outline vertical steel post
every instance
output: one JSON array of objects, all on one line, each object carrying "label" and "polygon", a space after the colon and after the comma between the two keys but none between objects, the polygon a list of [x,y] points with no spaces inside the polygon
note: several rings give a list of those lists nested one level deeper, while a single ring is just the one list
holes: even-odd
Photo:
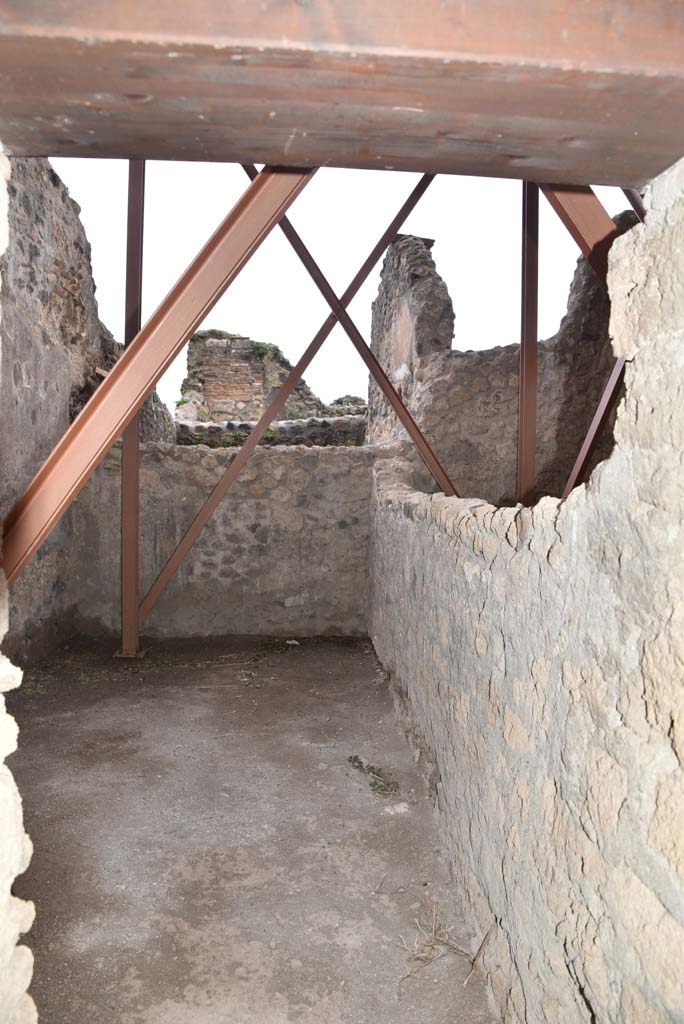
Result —
[{"label": "vertical steel post", "polygon": [[[121,471],[121,557],[120,564],[121,586],[121,657],[137,657],[139,653],[139,416],[137,412],[122,434]],[[141,160],[129,160],[124,344],[126,348],[141,330],[141,317],[144,217],[145,162]]]},{"label": "vertical steel post", "polygon": [[523,182],[522,223],[521,331],[519,370],[519,395],[516,500],[528,505],[533,504],[535,495],[536,422],[537,398],[538,284],[539,189],[535,183]]}]

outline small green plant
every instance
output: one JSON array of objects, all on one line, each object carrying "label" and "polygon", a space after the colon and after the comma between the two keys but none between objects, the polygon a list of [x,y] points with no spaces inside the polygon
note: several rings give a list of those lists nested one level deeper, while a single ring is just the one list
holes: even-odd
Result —
[{"label": "small green plant", "polygon": [[399,784],[381,769],[369,764],[364,763],[360,756],[356,754],[352,754],[347,760],[354,769],[360,772],[368,777],[370,789],[374,792],[380,795],[385,796],[396,795],[399,791]]},{"label": "small green plant", "polygon": [[189,404],[189,399],[186,397],[181,397],[181,398],[177,400],[175,404],[176,408],[182,407],[183,406],[187,404]]},{"label": "small green plant", "polygon": [[255,354],[258,358],[263,360],[267,355],[269,351],[269,346],[268,344],[256,342],[254,345],[254,350]]}]

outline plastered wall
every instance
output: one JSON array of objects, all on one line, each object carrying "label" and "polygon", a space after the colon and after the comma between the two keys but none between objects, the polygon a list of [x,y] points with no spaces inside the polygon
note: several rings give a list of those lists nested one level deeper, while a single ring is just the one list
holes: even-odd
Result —
[{"label": "plastered wall", "polygon": [[529,1024],[661,1024],[684,1021],[684,377],[684,163],[653,185],[647,222],[616,241],[610,256],[611,331],[615,353],[627,355],[626,397],[618,410],[614,452],[566,502],[547,496],[532,508],[496,508],[480,500],[447,499],[417,492],[405,477],[408,467],[399,460],[379,466],[371,530],[371,633],[379,658],[391,676],[407,725],[437,766],[439,813],[445,847],[467,898],[474,945],[493,927],[483,960],[505,1021]]},{"label": "plastered wall", "polygon": [[[28,947],[18,944],[20,936],[30,928],[34,913],[32,904],[19,900],[12,895],[11,888],[15,877],[27,868],[31,854],[31,843],[24,831],[21,799],[5,758],[16,749],[17,729],[15,721],[5,710],[3,693],[21,684],[21,672],[10,663],[6,656],[0,654],[0,1020],[5,1024],[30,1024],[36,1020],[35,1006],[27,991],[32,975],[33,959]],[[8,206],[7,183],[9,176],[9,162],[3,154],[0,145],[0,258],[8,245]],[[0,572],[0,642],[6,634],[8,619],[8,593],[4,576]],[[0,345],[0,379],[7,369]]]}]

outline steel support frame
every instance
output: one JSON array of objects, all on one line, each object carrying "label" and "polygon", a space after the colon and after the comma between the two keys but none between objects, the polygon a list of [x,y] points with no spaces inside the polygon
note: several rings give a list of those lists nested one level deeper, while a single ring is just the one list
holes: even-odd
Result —
[{"label": "steel support frame", "polygon": [[[456,491],[418,427],[347,312],[347,306],[434,176],[424,175],[344,293],[339,299],[284,213],[311,178],[314,171],[245,167],[251,185],[141,331],[140,327],[144,204],[144,161],[130,161],[129,169],[125,352],[42,467],[8,517],[5,525],[3,566],[10,586],[94,471],[117,436],[122,435],[122,517],[121,550],[122,654],[133,657],[138,653],[139,629],[218,504],[235,480],[335,324],[340,322],[411,438],[426,465],[445,494],[455,496]],[[277,223],[331,308],[331,313],[216,485],[139,607],[139,468],[138,409],[199,324]],[[523,254],[517,492],[520,501],[533,501],[536,418],[538,251],[538,186],[525,182],[523,186]],[[542,185],[543,192],[599,276],[606,278],[608,249],[618,231],[590,188]],[[618,393],[624,374],[625,360],[617,361],[563,495],[567,496],[582,475]]]},{"label": "steel support frame", "polygon": [[523,181],[522,223],[521,327],[519,370],[519,392],[516,496],[518,501],[529,506],[535,501],[536,425],[537,407],[538,289],[539,192],[537,184]]},{"label": "steel support frame", "polygon": [[[542,189],[547,199],[569,231],[599,278],[605,283],[608,269],[608,252],[618,232],[614,222],[589,186],[572,187],[544,185]],[[603,429],[614,407],[624,378],[625,360],[621,358],[616,361],[562,494],[562,498],[567,498],[575,486],[582,481]],[[640,219],[644,220],[645,212],[641,198],[635,190],[623,189],[624,193]]]},{"label": "steel support frame", "polygon": [[617,227],[590,186],[573,186],[541,185],[542,191],[548,201],[580,248],[582,253],[600,278],[605,281],[607,274],[607,256],[611,245],[617,234]]},{"label": "steel support frame", "polygon": [[[120,656],[125,657],[139,657],[139,518],[139,414],[137,411],[123,433],[121,457],[121,551],[120,559],[121,645]],[[127,348],[141,330],[144,215],[145,160],[130,160],[129,165],[128,191],[126,272],[124,344]]]},{"label": "steel support frame", "polygon": [[[456,496],[455,489],[431,450],[426,440],[345,310],[388,245],[395,237],[406,218],[427,189],[434,176],[426,173],[420,180],[374,247],[341,297],[337,297],[298,234],[286,217],[281,218],[280,226],[331,308],[331,312],[280,389],[273,398],[200,509],[162,569],[140,605],[140,625],[145,622],[209,519],[254,452],[262,436],[276,416],[337,322],[341,323],[409,434],[430,472],[447,495]],[[251,180],[255,180],[256,168],[246,166],[245,170]]]},{"label": "steel support frame", "polygon": [[[575,487],[582,482],[586,474],[587,468],[603,430],[615,406],[623,384],[626,367],[626,359],[622,356],[616,360],[580,450],[562,494],[562,498],[567,498]],[[624,193],[641,222],[645,221],[646,209],[640,194],[636,189],[624,188]]]},{"label": "steel support frame", "polygon": [[646,215],[646,208],[640,192],[634,188],[623,188],[623,192],[640,221],[644,223]]},{"label": "steel support frame", "polygon": [[576,460],[562,494],[562,498],[567,498],[576,485],[582,482],[589,462],[599,440],[603,429],[613,409],[623,383],[626,365],[625,357],[619,357],[616,361]]},{"label": "steel support frame", "polygon": [[[335,293],[292,224],[285,215],[279,222],[280,228],[329,306],[331,311],[346,333],[410,437],[426,467],[441,490],[448,496],[458,496],[456,490],[434,454],[425,438],[373,353]],[[258,172],[252,165],[243,167],[250,179],[254,180]]]},{"label": "steel support frame", "polygon": [[156,384],[192,334],[315,173],[309,169],[264,169],[250,186],[129,346],[47,459],[9,515],[4,528],[3,568],[10,586],[99,465],[112,444],[120,437]]}]

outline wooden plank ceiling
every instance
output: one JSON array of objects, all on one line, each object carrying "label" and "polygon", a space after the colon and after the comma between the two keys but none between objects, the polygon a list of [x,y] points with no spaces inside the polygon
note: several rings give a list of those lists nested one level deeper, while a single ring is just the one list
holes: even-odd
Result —
[{"label": "wooden plank ceiling", "polygon": [[383,168],[501,176],[548,182],[640,186],[684,154],[684,4],[661,0],[369,0],[154,0],[0,0],[0,139],[10,153],[20,154],[264,162],[278,165]]}]

